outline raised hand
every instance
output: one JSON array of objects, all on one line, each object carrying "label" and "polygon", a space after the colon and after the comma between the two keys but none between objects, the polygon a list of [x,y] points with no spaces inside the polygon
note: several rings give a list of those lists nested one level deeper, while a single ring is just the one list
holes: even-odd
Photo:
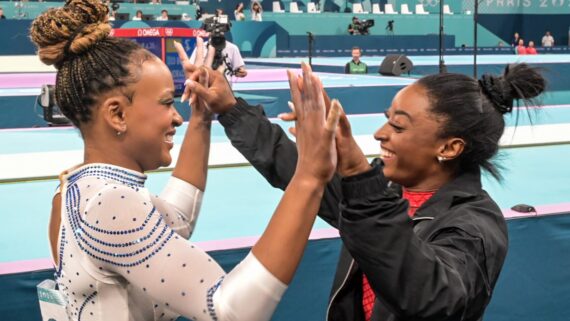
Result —
[{"label": "raised hand", "polygon": [[[191,76],[190,69],[193,69],[196,73],[196,81],[197,81],[204,86],[208,87],[209,75],[204,66],[203,68],[204,63],[211,63],[212,57],[203,58],[203,48],[204,44],[202,39],[197,37],[196,64],[192,65],[189,60],[187,55],[182,45],[174,40],[174,45],[178,53],[186,77]],[[202,99],[196,99],[198,98],[195,94],[191,95],[190,89],[186,87],[180,101],[184,101],[190,96],[190,104],[192,112],[192,117],[200,117],[203,119],[208,121],[212,119],[212,113],[208,107],[207,102]]]},{"label": "raised hand", "polygon": [[322,84],[319,78],[313,74],[311,69],[307,64],[303,64],[303,80],[301,84],[293,72],[288,71],[291,93],[296,116],[296,123],[297,147],[299,156],[295,175],[306,176],[316,179],[320,182],[328,182],[332,177],[335,171],[337,163],[337,153],[334,140],[335,132],[339,119],[341,106],[337,101],[333,101],[329,112],[327,116]]},{"label": "raised hand", "polygon": [[356,142],[352,134],[350,123],[343,109],[341,107],[341,113],[335,138],[338,156],[337,173],[341,176],[346,177],[356,175],[365,172],[370,169],[370,165],[361,149]]},{"label": "raised hand", "polygon": [[[199,98],[203,100],[211,112],[218,113],[224,113],[233,107],[237,102],[229,85],[226,79],[222,73],[213,71],[210,67],[213,60],[214,50],[208,50],[208,55],[204,60],[203,55],[204,51],[203,48],[204,44],[202,39],[197,37],[196,64],[191,64],[181,44],[175,45],[179,55],[187,79],[186,83],[186,87],[182,96],[181,100],[184,101],[189,98],[191,106],[195,100]],[[204,75],[206,72],[208,82],[204,84],[199,83],[200,75]],[[205,63],[201,64],[202,60]]]},{"label": "raised hand", "polygon": [[[326,91],[322,88],[322,93],[326,109],[328,115],[333,103],[339,104],[339,122],[336,131],[335,139],[338,157],[337,166],[337,173],[344,177],[358,174],[364,172],[370,168],[370,166],[364,154],[356,142],[352,134],[350,123],[339,101],[335,100],[331,101]],[[290,72],[289,79],[291,90],[291,94],[293,102],[288,102],[292,112],[279,115],[279,118],[285,121],[296,121],[297,115],[294,101],[297,99],[304,86],[304,77],[296,76]],[[297,136],[297,130],[295,126],[288,130],[294,135]],[[296,86],[296,90],[292,89]]]}]

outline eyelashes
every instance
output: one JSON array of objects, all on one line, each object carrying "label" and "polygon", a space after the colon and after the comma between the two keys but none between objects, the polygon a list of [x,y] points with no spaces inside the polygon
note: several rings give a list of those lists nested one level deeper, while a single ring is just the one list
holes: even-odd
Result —
[{"label": "eyelashes", "polygon": [[403,131],[404,129],[405,128],[396,125],[390,122],[388,124],[397,132],[399,133]]}]

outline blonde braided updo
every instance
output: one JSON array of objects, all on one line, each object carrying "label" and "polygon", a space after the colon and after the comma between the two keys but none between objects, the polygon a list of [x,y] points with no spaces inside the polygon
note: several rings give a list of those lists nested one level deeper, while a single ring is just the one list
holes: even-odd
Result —
[{"label": "blonde braided updo", "polygon": [[38,55],[41,61],[48,65],[54,65],[58,70],[56,82],[55,98],[63,114],[79,127],[82,122],[90,121],[92,109],[100,95],[113,89],[125,86],[137,81],[136,70],[133,65],[140,67],[145,60],[153,58],[152,54],[134,42],[126,39],[110,37],[111,27],[108,21],[108,7],[99,0],[67,0],[64,6],[60,8],[51,8],[39,16],[33,21],[30,31],[30,37],[38,49]]}]

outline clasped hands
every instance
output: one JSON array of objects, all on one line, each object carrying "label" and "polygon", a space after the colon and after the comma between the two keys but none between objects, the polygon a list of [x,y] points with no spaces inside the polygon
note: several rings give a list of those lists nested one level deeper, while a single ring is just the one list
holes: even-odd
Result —
[{"label": "clasped hands", "polygon": [[[350,124],[339,101],[335,99],[331,101],[323,87],[321,80],[313,73],[309,65],[302,63],[302,75],[297,75],[292,70],[287,70],[291,94],[289,105],[291,112],[278,115],[281,120],[295,122],[295,126],[288,130],[295,136],[299,155],[297,172],[301,171],[305,174],[325,182],[331,179],[335,171],[343,177],[355,175],[369,170],[370,166],[365,156],[352,135]],[[223,114],[231,109],[237,102],[229,85],[223,74],[223,70],[214,71],[210,68],[213,58],[213,51],[209,49],[207,58],[203,56],[204,50],[200,50],[204,45],[202,38],[197,38],[196,64],[191,64],[184,49],[179,43],[174,42],[187,79],[185,89],[181,101],[189,99],[189,103],[192,109],[192,115],[211,117],[211,113]]]}]

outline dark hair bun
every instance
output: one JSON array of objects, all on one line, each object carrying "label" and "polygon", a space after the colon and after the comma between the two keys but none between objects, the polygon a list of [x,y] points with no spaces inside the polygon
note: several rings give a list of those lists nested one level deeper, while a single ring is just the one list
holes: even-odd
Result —
[{"label": "dark hair bun", "polygon": [[32,40],[38,48],[38,54],[42,62],[48,65],[54,64],[57,68],[66,58],[83,53],[99,41],[107,37],[110,33],[111,27],[108,23],[108,7],[99,0],[67,0],[63,7],[49,9],[34,20],[31,27],[30,34]]},{"label": "dark hair bun", "polygon": [[479,83],[484,94],[489,98],[493,105],[500,113],[504,114],[512,111],[513,107],[513,101],[522,99],[527,103],[544,92],[546,85],[546,81],[538,70],[526,64],[522,63],[520,64],[512,64],[507,66],[502,76],[483,75]]}]

